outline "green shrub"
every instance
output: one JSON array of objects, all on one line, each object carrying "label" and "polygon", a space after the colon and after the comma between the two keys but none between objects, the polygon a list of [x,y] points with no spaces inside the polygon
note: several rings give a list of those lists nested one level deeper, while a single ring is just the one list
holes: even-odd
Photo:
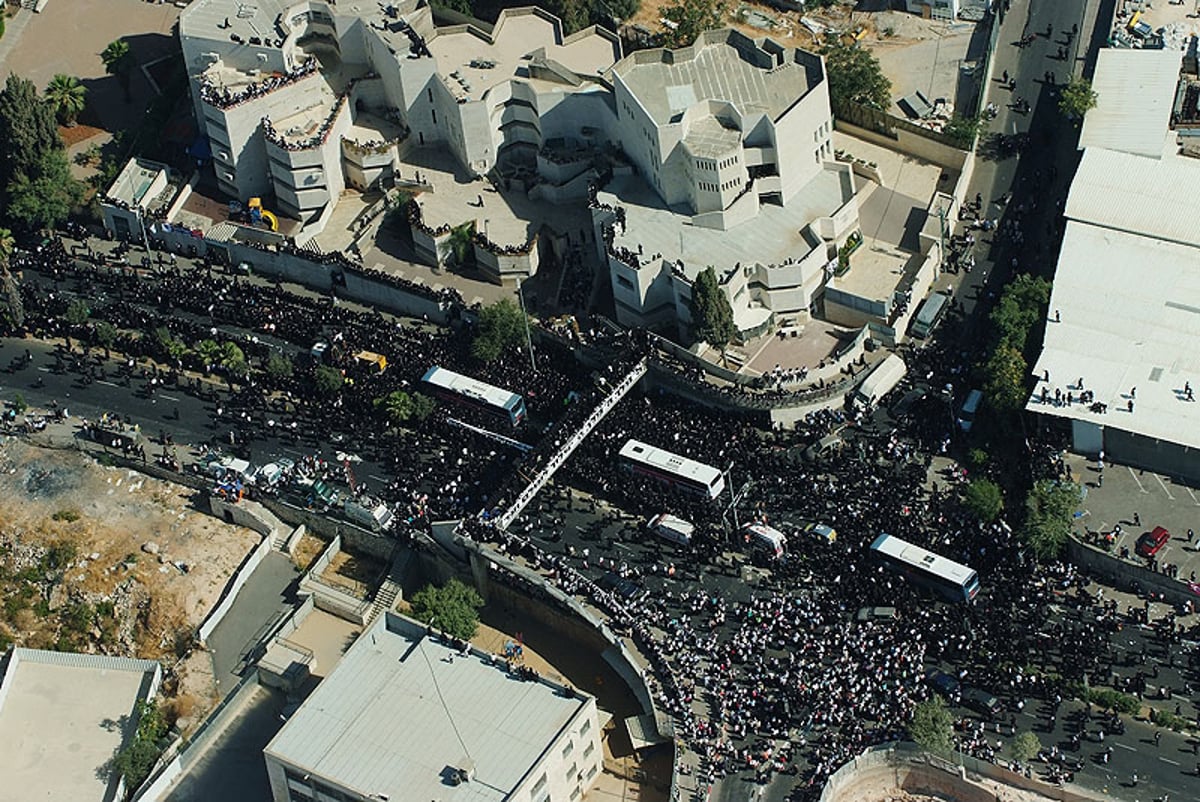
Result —
[{"label": "green shrub", "polygon": [[78,521],[81,518],[81,514],[77,511],[73,509],[61,509],[52,514],[52,519],[55,521],[71,523]]}]

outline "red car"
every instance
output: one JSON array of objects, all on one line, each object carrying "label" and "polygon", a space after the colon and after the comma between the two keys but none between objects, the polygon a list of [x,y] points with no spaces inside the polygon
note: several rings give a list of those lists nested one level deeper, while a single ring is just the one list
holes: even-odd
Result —
[{"label": "red car", "polygon": [[1142,534],[1139,538],[1136,545],[1136,553],[1144,557],[1151,557],[1158,553],[1166,544],[1170,538],[1170,534],[1165,528],[1158,526],[1151,531]]}]

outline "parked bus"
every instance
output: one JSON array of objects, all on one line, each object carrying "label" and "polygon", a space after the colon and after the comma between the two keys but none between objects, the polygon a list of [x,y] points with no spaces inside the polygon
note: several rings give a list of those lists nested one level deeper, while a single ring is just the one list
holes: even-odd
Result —
[{"label": "parked bus", "polygon": [[949,297],[945,294],[936,291],[923,302],[915,316],[910,328],[910,332],[913,337],[920,339],[927,338],[946,312],[949,304]]},{"label": "parked bus", "polygon": [[619,455],[622,468],[672,486],[683,492],[715,500],[725,488],[725,482],[722,473],[717,469],[636,440],[631,439],[621,448]]},{"label": "parked bus", "polygon": [[978,411],[983,399],[983,395],[980,390],[976,389],[970,391],[960,409],[959,415],[957,417],[957,423],[963,432],[969,432],[973,426]]},{"label": "parked bus", "polygon": [[873,555],[889,568],[902,574],[911,581],[932,591],[948,601],[957,602],[971,601],[977,595],[980,585],[976,572],[972,569],[915,545],[885,533],[876,538],[870,548]]},{"label": "parked bus", "polygon": [[520,424],[526,417],[526,409],[523,399],[520,395],[490,385],[439,366],[433,366],[424,374],[422,381],[436,397],[476,408],[506,420],[514,427]]},{"label": "parked bus", "polygon": [[779,530],[764,524],[753,523],[743,526],[743,535],[747,543],[749,550],[764,553],[775,559],[781,559],[785,554],[787,542],[786,536]]}]

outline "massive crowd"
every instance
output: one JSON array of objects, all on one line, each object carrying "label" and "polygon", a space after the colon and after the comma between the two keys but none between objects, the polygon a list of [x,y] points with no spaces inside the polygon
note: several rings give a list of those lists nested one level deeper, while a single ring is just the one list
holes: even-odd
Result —
[{"label": "massive crowd", "polygon": [[[556,505],[566,494],[548,490],[509,531],[499,531],[474,513],[502,507],[650,346],[644,337],[588,335],[609,357],[608,368],[591,373],[565,348],[539,347],[536,372],[521,358],[483,365],[469,357],[470,326],[448,331],[216,270],[209,266],[162,265],[139,271],[80,264],[56,241],[18,257],[29,332],[40,337],[66,337],[127,355],[118,366],[94,353],[60,352],[60,368],[79,371],[85,381],[109,376],[151,394],[166,385],[211,401],[213,443],[251,445],[267,431],[317,452],[332,445],[376,456],[392,473],[385,493],[404,520],[425,521],[468,516],[468,533],[534,565],[563,590],[585,596],[633,641],[653,666],[653,696],[695,758],[693,769],[709,780],[747,773],[765,783],[779,773],[795,774],[800,797],[811,797],[831,772],[869,746],[901,737],[916,704],[933,693],[924,678],[929,667],[952,668],[960,680],[998,695],[1012,712],[1032,700],[1047,707],[1051,723],[1072,681],[1111,682],[1115,666],[1125,666],[1122,690],[1146,692],[1146,653],[1121,653],[1116,640],[1122,622],[1145,622],[1145,610],[1102,604],[1083,590],[1088,580],[1067,563],[1036,564],[1004,524],[980,526],[959,505],[960,472],[931,473],[935,455],[946,452],[952,422],[936,393],[920,401],[909,425],[892,431],[834,410],[811,414],[792,431],[767,431],[728,411],[698,407],[665,393],[629,394],[583,444],[561,473],[569,483],[641,515],[672,511],[700,526],[692,551],[669,553],[629,532],[639,549],[601,538],[582,551],[558,544],[564,523]],[[522,456],[439,415],[388,438],[375,401],[397,390],[412,391],[433,364],[451,367],[524,395],[531,418],[523,433],[535,448]],[[793,537],[787,556],[769,564],[753,589],[738,579],[696,583],[689,578],[739,570],[746,545],[721,525],[728,503],[696,500],[617,470],[617,450],[632,437],[729,471],[731,490],[750,484],[739,504],[740,517],[776,525]],[[937,604],[866,558],[866,545],[882,531],[910,540],[977,569],[984,587],[973,606]],[[296,365],[290,376],[261,371],[207,383],[184,372],[224,371],[169,347],[172,340],[194,345],[205,339],[237,345],[255,366],[283,353]],[[906,354],[912,373],[937,388],[957,375],[965,356],[929,348]],[[995,759],[997,733],[963,720],[958,745],[985,759]],[[309,347],[319,339],[330,343],[324,361],[347,379],[338,392],[323,391]],[[1028,461],[1036,476],[1056,477],[1065,471],[1057,448],[1032,443]],[[599,582],[606,572],[639,582],[654,579],[660,592],[629,596]],[[877,604],[900,608],[897,621],[854,622],[854,610]],[[360,370],[352,355],[361,348],[386,355],[389,365],[382,373]],[[839,532],[835,543],[802,539],[801,523],[824,522]],[[1174,618],[1153,622],[1162,642],[1179,641]],[[842,446],[815,458],[808,447],[837,434]],[[71,301],[88,298],[88,320],[72,320]],[[105,345],[97,338],[101,322],[116,327],[117,337]],[[311,470],[330,477],[337,468],[314,457]],[[136,368],[136,360],[151,355],[168,368]]]}]

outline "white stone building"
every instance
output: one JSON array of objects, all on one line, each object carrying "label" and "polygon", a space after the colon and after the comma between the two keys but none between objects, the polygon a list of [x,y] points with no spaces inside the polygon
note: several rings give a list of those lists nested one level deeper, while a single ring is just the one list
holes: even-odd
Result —
[{"label": "white stone building", "polygon": [[833,125],[823,60],[817,55],[725,30],[703,34],[691,48],[636,52],[617,64],[612,71],[616,110],[615,136],[634,168],[619,173],[598,192],[592,205],[596,240],[609,267],[618,319],[624,325],[689,328],[691,284],[702,269],[713,266],[730,302],[738,330],[748,336],[764,331],[776,316],[804,317],[827,278],[837,247],[859,228],[854,175],[848,165],[834,163],[831,136]]}]

